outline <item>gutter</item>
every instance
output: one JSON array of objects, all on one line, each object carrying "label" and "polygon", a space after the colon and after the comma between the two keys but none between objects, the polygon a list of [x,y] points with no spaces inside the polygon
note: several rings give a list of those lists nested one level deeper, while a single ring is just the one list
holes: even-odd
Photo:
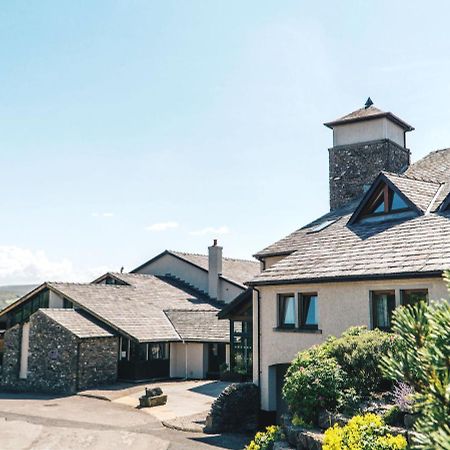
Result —
[{"label": "gutter", "polygon": [[382,280],[388,280],[412,278],[416,278],[420,279],[432,277],[442,277],[444,269],[438,271],[418,272],[404,272],[388,274],[357,275],[351,276],[341,276],[317,278],[303,278],[285,279],[287,280],[280,279],[260,281],[251,281],[246,284],[255,290],[255,286],[276,285],[303,284],[315,284],[335,282],[369,281]]}]

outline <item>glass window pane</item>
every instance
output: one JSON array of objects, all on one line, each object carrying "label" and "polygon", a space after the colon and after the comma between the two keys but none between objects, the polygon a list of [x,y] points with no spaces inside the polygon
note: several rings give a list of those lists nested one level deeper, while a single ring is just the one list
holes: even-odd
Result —
[{"label": "glass window pane", "polygon": [[383,213],[385,209],[384,205],[384,201],[383,201],[374,209],[373,213]]},{"label": "glass window pane", "polygon": [[396,210],[408,208],[408,206],[404,200],[395,192],[393,192],[392,203],[391,210]]},{"label": "glass window pane", "polygon": [[306,317],[305,325],[317,325],[317,296],[310,296],[309,299],[309,306],[307,310]]},{"label": "glass window pane", "polygon": [[295,325],[295,300],[293,296],[289,296],[291,297],[284,297],[283,299],[283,303],[282,324],[285,325]]},{"label": "glass window pane", "polygon": [[402,294],[402,304],[405,305],[413,305],[419,303],[420,301],[424,301],[427,302],[428,300],[428,293],[427,289],[422,291],[403,291]]},{"label": "glass window pane", "polygon": [[395,307],[395,294],[387,293],[373,293],[373,310],[374,314],[373,323],[374,328],[379,328],[383,330],[388,330],[391,326],[391,322],[392,312]]}]

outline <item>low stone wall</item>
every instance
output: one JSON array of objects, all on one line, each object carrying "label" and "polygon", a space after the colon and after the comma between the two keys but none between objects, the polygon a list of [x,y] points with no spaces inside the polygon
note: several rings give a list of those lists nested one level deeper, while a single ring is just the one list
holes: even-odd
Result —
[{"label": "low stone wall", "polygon": [[242,432],[255,431],[258,424],[259,398],[259,392],[257,387],[252,383],[233,383],[226,388],[213,403],[210,411],[206,419],[206,424],[204,432],[208,433],[231,432]]}]

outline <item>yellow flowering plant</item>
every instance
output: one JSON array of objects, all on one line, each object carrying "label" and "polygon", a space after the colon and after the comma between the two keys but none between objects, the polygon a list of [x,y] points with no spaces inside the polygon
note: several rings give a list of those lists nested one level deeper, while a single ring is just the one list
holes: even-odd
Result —
[{"label": "yellow flowering plant", "polygon": [[266,432],[257,432],[254,438],[245,448],[245,450],[272,450],[274,442],[278,439],[282,439],[281,429],[277,426],[274,425],[266,427]]},{"label": "yellow flowering plant", "polygon": [[367,414],[354,416],[346,425],[342,427],[337,424],[327,430],[324,436],[323,450],[402,450],[407,449],[407,441],[403,436],[399,435],[395,436],[389,433],[387,428],[383,420],[380,416],[370,413]]}]

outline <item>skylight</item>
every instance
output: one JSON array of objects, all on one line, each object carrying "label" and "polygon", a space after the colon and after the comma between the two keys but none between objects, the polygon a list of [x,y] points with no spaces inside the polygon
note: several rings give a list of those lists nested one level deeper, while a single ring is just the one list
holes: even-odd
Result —
[{"label": "skylight", "polygon": [[318,224],[308,230],[308,233],[314,233],[319,232],[326,228],[337,221],[337,219],[329,219],[331,220],[326,220]]}]

